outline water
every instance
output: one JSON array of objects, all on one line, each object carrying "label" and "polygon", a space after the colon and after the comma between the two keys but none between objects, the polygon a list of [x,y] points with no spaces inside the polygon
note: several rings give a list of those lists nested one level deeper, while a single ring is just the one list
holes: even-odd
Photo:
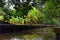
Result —
[{"label": "water", "polygon": [[[47,34],[48,35],[47,32],[44,32],[45,31],[44,28],[37,28],[38,29],[26,30],[26,31],[22,31],[22,32],[20,31],[20,32],[17,32],[15,33],[15,32],[12,32],[12,33],[3,33],[3,34],[0,34],[0,40],[43,40],[44,38],[43,37],[47,38],[45,36],[47,35],[44,36],[44,34]],[[52,40],[55,37],[53,36]],[[53,35],[53,32],[52,35]],[[50,32],[51,33],[51,31]],[[49,37],[48,37],[49,38]],[[49,39],[48,39],[49,40]]]}]

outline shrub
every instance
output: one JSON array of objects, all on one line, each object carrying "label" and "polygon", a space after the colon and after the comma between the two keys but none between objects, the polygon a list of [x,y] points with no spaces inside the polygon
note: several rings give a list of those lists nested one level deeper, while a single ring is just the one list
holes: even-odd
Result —
[{"label": "shrub", "polygon": [[[44,14],[39,12],[39,10],[34,7],[32,7],[33,9],[29,11],[28,16],[27,14],[28,19],[29,17],[30,19],[33,23],[40,23],[41,21],[41,17],[43,20]],[[43,22],[43,21],[42,20],[42,22]]]}]

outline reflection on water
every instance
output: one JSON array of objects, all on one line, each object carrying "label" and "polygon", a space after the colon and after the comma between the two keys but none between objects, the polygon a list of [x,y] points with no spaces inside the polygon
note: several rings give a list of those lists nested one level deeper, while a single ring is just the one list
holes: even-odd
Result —
[{"label": "reflection on water", "polygon": [[[17,32],[13,33],[15,32],[11,33],[8,33],[0,34],[0,40],[20,40],[18,39],[23,40],[29,40],[27,39],[31,40],[35,40],[33,39],[38,38],[41,36],[37,34],[39,33],[38,32],[37,29],[32,29],[34,30],[29,30]],[[42,38],[41,37],[41,39],[42,39]]]},{"label": "reflection on water", "polygon": [[13,38],[9,40],[42,40],[42,38],[38,38],[30,39],[32,38],[28,39],[23,39],[17,38]]},{"label": "reflection on water", "polygon": [[[17,32],[15,33],[13,32],[13,33],[4,33],[4,34],[0,34],[0,40],[43,40],[44,39],[45,40],[46,37],[46,40],[49,40],[50,38],[52,38],[52,40],[55,40],[54,38],[55,38],[55,35],[52,29],[50,28],[48,29],[47,28],[38,28],[38,29],[33,29],[33,30],[26,30],[27,31]],[[49,39],[47,39],[48,37]],[[49,31],[46,31],[49,30]],[[44,38],[45,37],[45,38]]]},{"label": "reflection on water", "polygon": [[35,40],[39,39],[42,40],[41,36],[40,38],[39,35],[34,33],[35,34],[21,34],[20,32],[18,33],[10,33],[4,34],[0,34],[0,40]]}]

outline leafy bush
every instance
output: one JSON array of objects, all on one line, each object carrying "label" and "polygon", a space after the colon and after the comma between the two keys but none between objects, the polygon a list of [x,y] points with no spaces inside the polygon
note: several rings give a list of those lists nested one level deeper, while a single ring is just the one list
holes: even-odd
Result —
[{"label": "leafy bush", "polygon": [[[34,7],[32,7],[33,9],[29,11],[28,16],[27,14],[28,19],[29,17],[30,19],[33,23],[40,23],[41,21],[41,17],[43,20],[44,14],[39,12],[39,10]],[[42,22],[43,22],[43,21],[42,20]]]},{"label": "leafy bush", "polygon": [[[43,12],[44,12],[45,17],[44,17],[46,22],[49,24],[52,24],[53,25],[53,24],[56,24],[59,19],[57,19],[57,17],[60,17],[60,12],[59,12],[60,10],[59,10],[60,8],[59,8],[59,3],[57,2],[57,0],[53,1],[52,0],[49,0],[45,2],[45,8],[43,8],[44,11]],[[56,4],[58,4],[56,5]],[[58,6],[57,6],[58,5]]]},{"label": "leafy bush", "polygon": [[3,16],[0,16],[0,19],[1,21],[5,19],[4,18]]},{"label": "leafy bush", "polygon": [[5,15],[5,13],[1,7],[0,8],[0,16],[3,15]]},{"label": "leafy bush", "polygon": [[9,21],[11,22],[9,23],[18,24],[19,19],[17,18],[19,17],[14,18],[13,16]]}]

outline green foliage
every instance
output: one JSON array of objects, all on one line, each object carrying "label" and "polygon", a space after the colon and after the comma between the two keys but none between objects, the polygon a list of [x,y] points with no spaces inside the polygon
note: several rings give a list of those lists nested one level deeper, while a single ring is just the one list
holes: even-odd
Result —
[{"label": "green foliage", "polygon": [[5,0],[0,0],[0,7],[3,8],[5,4],[4,1]]},{"label": "green foliage", "polygon": [[3,11],[8,15],[12,16],[11,11],[11,10],[7,8],[3,8]]},{"label": "green foliage", "polygon": [[1,7],[0,8],[0,15],[4,15],[5,13]]},{"label": "green foliage", "polygon": [[16,17],[17,16],[16,11],[17,10],[11,10],[11,12],[12,16]]},{"label": "green foliage", "polygon": [[53,12],[54,7],[52,2],[51,1],[47,1],[45,4],[45,9],[44,7],[45,11],[45,14],[47,18],[51,19],[52,18],[54,13]]},{"label": "green foliage", "polygon": [[12,24],[24,24],[24,19],[21,17],[13,17],[13,15],[11,19],[9,19],[9,22]]},{"label": "green foliage", "polygon": [[0,16],[0,20],[3,21],[4,19],[4,17],[2,16]]},{"label": "green foliage", "polygon": [[[54,24],[59,22],[59,19],[57,17],[60,17],[60,1],[59,0],[54,0],[54,1],[53,0],[46,0],[46,1],[44,0],[44,3],[42,3],[42,1],[41,0],[39,1],[39,0],[35,0],[35,3],[37,3],[38,5],[37,6],[39,6],[38,8],[34,7],[29,4],[30,3],[30,0],[27,2],[26,3],[25,2],[21,4],[19,4],[19,0],[16,0],[17,1],[17,3],[15,3],[12,1],[15,4],[15,7],[14,8],[15,8],[15,10],[12,10],[8,8],[5,8],[1,6],[1,8],[0,8],[0,15],[3,15],[5,19],[8,18],[9,20],[13,20],[13,22],[15,22],[16,24],[18,24],[18,22],[21,22],[21,24],[24,24],[24,21],[27,25],[28,23],[32,22],[32,23],[47,23],[47,24]],[[3,4],[3,0],[1,0],[1,3],[2,5],[5,5]],[[44,4],[45,7],[44,8],[42,7],[43,5],[42,4]],[[39,4],[37,2],[39,2]],[[25,15],[26,17],[24,17]],[[5,15],[5,16],[4,16]],[[26,15],[27,15],[27,16]],[[20,23],[19,23],[20,24]]]},{"label": "green foliage", "polygon": [[21,17],[28,14],[29,10],[32,9],[31,5],[29,5],[30,0],[27,1],[29,2],[26,2],[20,3],[20,0],[15,0],[18,2],[11,1],[14,3],[15,7],[13,7],[17,10],[16,11],[17,16],[20,16]]},{"label": "green foliage", "polygon": [[12,10],[7,8],[3,8],[3,10],[5,13],[6,14],[10,16],[12,16],[16,17],[17,15],[16,10]]},{"label": "green foliage", "polygon": [[32,18],[32,21],[39,23],[41,22],[41,16],[43,19],[44,15],[44,14],[39,12],[39,10],[34,7],[33,8],[33,9],[29,11],[28,15],[27,15],[29,19],[30,17],[30,21]]},{"label": "green foliage", "polygon": [[30,18],[25,18],[24,21],[25,19],[25,24],[29,24],[30,22]]},{"label": "green foliage", "polygon": [[18,24],[19,19],[17,18],[19,17],[14,18],[13,16],[9,21],[11,22],[9,23]]},{"label": "green foliage", "polygon": [[[56,2],[58,1],[54,1],[51,0],[47,1],[45,3],[45,8],[43,8],[44,11],[43,12],[45,16],[46,17],[44,17],[46,22],[49,24],[56,24],[58,20],[59,19],[56,20],[56,18],[60,16],[60,11],[59,13],[60,9],[59,11],[60,8],[59,7],[57,8],[58,3],[59,4],[58,2],[56,6]],[[54,21],[55,19],[56,21]],[[55,3],[54,4],[54,2],[55,2]],[[53,21],[53,19],[54,19],[54,20]]]},{"label": "green foliage", "polygon": [[47,1],[45,4],[45,10],[46,14],[48,14],[48,16],[52,17],[51,18],[56,16],[60,16],[60,12],[59,8],[60,10],[60,5],[58,0],[54,0],[56,1]]}]

